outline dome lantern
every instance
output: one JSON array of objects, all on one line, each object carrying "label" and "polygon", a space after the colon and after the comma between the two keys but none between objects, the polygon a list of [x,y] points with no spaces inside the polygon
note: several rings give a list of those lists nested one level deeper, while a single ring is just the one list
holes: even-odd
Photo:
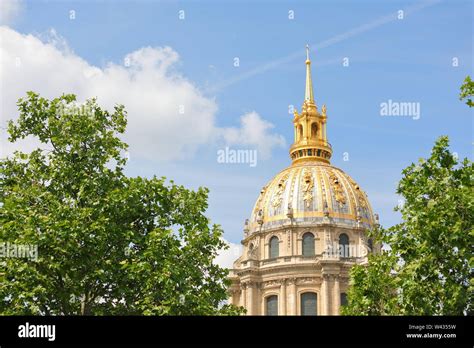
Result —
[{"label": "dome lantern", "polygon": [[326,163],[330,163],[330,159],[332,154],[332,149],[330,144],[327,140],[326,129],[326,106],[323,105],[320,113],[314,99],[311,75],[311,61],[309,55],[309,47],[307,44],[306,49],[306,74],[305,97],[300,113],[295,109],[293,122],[294,126],[294,142],[290,149],[290,156],[294,164],[304,161],[318,161]]}]

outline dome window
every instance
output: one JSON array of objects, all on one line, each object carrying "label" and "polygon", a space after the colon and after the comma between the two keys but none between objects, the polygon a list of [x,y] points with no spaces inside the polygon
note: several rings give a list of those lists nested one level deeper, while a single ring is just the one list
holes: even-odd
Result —
[{"label": "dome window", "polygon": [[266,315],[274,316],[278,315],[278,297],[275,295],[271,295],[266,298]]},{"label": "dome window", "polygon": [[312,292],[301,293],[301,315],[306,316],[312,316],[317,315],[317,294]]},{"label": "dome window", "polygon": [[269,258],[275,258],[279,257],[279,241],[278,237],[274,236],[270,239],[269,246]]},{"label": "dome window", "polygon": [[347,294],[345,293],[341,293],[340,296],[340,305],[342,306],[346,306],[348,302],[347,298]]},{"label": "dome window", "polygon": [[349,238],[347,234],[343,233],[339,236],[339,249],[340,257],[350,257]]},{"label": "dome window", "polygon": [[314,256],[315,254],[314,235],[310,232],[308,232],[303,235],[302,242],[302,252],[303,256]]}]

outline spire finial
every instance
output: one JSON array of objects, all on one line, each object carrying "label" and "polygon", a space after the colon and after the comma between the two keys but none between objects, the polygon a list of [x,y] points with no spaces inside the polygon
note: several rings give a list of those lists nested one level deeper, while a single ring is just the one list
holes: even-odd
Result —
[{"label": "spire finial", "polygon": [[326,127],[327,114],[326,113],[326,107],[323,105],[321,112],[319,112],[313,96],[313,89],[311,75],[311,61],[309,55],[310,47],[306,44],[306,84],[305,97],[300,114],[295,110],[293,114],[294,136],[294,142],[290,149],[290,155],[293,164],[311,161],[317,161],[329,164],[332,154],[332,150],[331,146],[327,140]]},{"label": "spire finial", "polygon": [[305,97],[305,101],[310,101],[308,102],[314,103],[313,90],[311,76],[311,62],[309,58],[309,45],[306,45],[306,50],[307,58],[305,64],[306,62],[306,82]]}]

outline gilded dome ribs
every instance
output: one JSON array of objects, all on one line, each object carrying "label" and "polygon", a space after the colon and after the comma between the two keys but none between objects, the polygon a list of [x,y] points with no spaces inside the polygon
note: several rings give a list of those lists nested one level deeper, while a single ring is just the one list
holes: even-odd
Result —
[{"label": "gilded dome ribs", "polygon": [[286,185],[288,177],[288,173],[287,173],[283,175],[283,176],[279,181],[275,192],[271,201],[272,206],[275,210],[279,208],[281,205],[283,198],[283,194],[286,188]]},{"label": "gilded dome ribs", "polygon": [[369,213],[367,202],[366,194],[361,190],[359,186],[353,179],[349,179],[353,187],[355,192],[359,210],[359,209],[363,209],[365,213]]},{"label": "gilded dome ribs", "polygon": [[333,188],[334,195],[336,200],[339,204],[341,206],[346,204],[346,197],[343,192],[343,190],[340,181],[332,170],[329,177],[331,181]]},{"label": "gilded dome ribs", "polygon": [[314,221],[322,220],[326,216],[330,216],[341,224],[350,225],[358,221],[368,224],[374,223],[372,212],[365,194],[353,180],[345,172],[326,163],[309,163],[293,164],[279,174],[261,191],[250,220],[252,223],[249,227],[249,232],[261,231],[261,224],[265,228],[272,228],[289,223],[288,211],[291,209],[292,222],[297,224],[306,218],[310,218]]},{"label": "gilded dome ribs", "polygon": [[305,203],[306,207],[306,208],[310,208],[313,200],[313,193],[314,183],[312,175],[311,170],[306,168],[303,172],[303,187],[302,185],[303,199]]}]

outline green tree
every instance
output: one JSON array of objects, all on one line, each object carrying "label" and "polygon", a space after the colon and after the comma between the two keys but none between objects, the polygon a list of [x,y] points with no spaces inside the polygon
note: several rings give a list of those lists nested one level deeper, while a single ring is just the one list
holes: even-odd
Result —
[{"label": "green tree", "polygon": [[16,122],[9,121],[8,128],[10,142],[27,137],[38,139],[42,146],[29,153],[16,152],[13,156],[0,160],[0,243],[37,247],[38,259],[10,257],[0,259],[0,314],[93,315],[118,315],[133,314],[156,315],[230,315],[242,313],[240,308],[221,304],[227,297],[227,271],[212,262],[218,250],[227,246],[221,239],[222,231],[218,225],[212,225],[204,214],[207,208],[208,190],[203,188],[193,191],[172,183],[166,184],[165,178],[131,178],[124,175],[126,145],[118,137],[126,129],[126,113],[123,106],[116,106],[113,112],[105,111],[92,99],[78,107],[75,95],[65,95],[49,101],[30,91],[25,98],[18,101],[20,116]]},{"label": "green tree", "polygon": [[[342,308],[341,313],[345,315],[392,315],[398,312],[397,300],[395,292],[396,286],[396,278],[394,272],[397,259],[395,256],[384,251],[377,253],[369,254],[368,259],[368,265],[355,265],[351,268],[350,275],[350,284],[347,294],[348,304]],[[374,245],[381,244],[381,239],[385,232],[380,226],[378,226],[369,232],[369,238],[372,238]]]},{"label": "green tree", "polygon": [[344,310],[344,314],[371,314],[376,315],[391,314],[414,315],[462,315],[472,312],[472,296],[474,288],[472,273],[474,262],[472,247],[474,243],[474,198],[473,191],[474,167],[472,162],[465,158],[460,164],[455,155],[448,150],[448,137],[440,137],[436,142],[428,159],[420,159],[418,164],[412,164],[403,171],[403,175],[396,192],[404,198],[404,204],[398,209],[402,215],[402,222],[388,229],[380,229],[370,233],[390,248],[381,255],[371,257],[367,268],[360,266],[354,267],[351,273],[351,287],[348,306]]},{"label": "green tree", "polygon": [[460,99],[463,100],[467,98],[466,103],[469,107],[473,107],[474,103],[472,99],[470,98],[474,96],[474,83],[471,79],[470,76],[467,76],[464,81],[463,85],[461,87]]}]

